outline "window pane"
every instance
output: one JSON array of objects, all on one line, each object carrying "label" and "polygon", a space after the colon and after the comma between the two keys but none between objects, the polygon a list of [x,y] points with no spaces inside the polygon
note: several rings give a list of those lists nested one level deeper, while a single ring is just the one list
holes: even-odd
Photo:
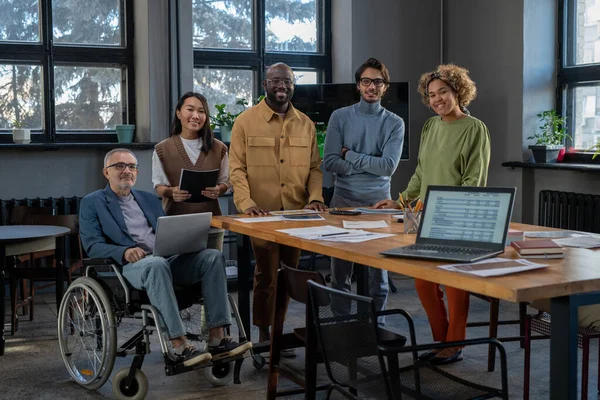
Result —
[{"label": "window pane", "polygon": [[250,50],[253,49],[253,6],[254,2],[251,0],[194,0],[192,4],[193,38],[193,46],[197,48],[204,48]]},{"label": "window pane", "polygon": [[576,0],[575,8],[576,21],[575,38],[574,36],[576,50],[575,53],[575,64],[579,64],[600,63],[600,0]]},{"label": "window pane", "polygon": [[114,129],[114,125],[123,123],[121,83],[123,70],[116,68],[68,66],[55,67],[55,104],[56,128],[62,130],[101,130]]},{"label": "window pane", "polygon": [[39,25],[39,6],[38,1],[8,0],[0,0],[0,41],[40,42]]},{"label": "window pane", "polygon": [[0,64],[0,129],[11,129],[19,126],[32,129],[41,129],[43,117],[42,96],[41,94],[43,89],[42,70],[41,66],[29,65],[22,65]]},{"label": "window pane", "polygon": [[54,0],[52,4],[53,34],[56,44],[76,44],[121,46],[121,28],[120,23],[121,19],[120,0]]},{"label": "window pane", "polygon": [[266,0],[266,51],[297,52],[317,52],[317,4],[317,0]]},{"label": "window pane", "polygon": [[293,70],[297,85],[304,84],[318,84],[317,79],[318,75],[316,71],[303,71]]},{"label": "window pane", "polygon": [[574,116],[574,131],[571,135],[573,138],[574,147],[578,149],[588,149],[597,143],[600,143],[600,84],[586,86],[581,86],[573,88],[573,92]]},{"label": "window pane", "polygon": [[215,115],[216,111],[215,104],[226,104],[225,110],[235,114],[243,110],[241,106],[235,104],[237,99],[242,98],[247,100],[249,105],[252,105],[253,79],[253,71],[249,70],[198,68],[194,70],[194,90],[204,95],[208,101],[211,115]]}]

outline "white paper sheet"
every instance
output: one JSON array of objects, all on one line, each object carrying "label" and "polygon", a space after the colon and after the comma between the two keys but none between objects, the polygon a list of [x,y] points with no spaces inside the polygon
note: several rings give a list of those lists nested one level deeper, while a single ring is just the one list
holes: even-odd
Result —
[{"label": "white paper sheet", "polygon": [[552,240],[556,243],[562,246],[582,248],[588,248],[588,249],[600,247],[600,238],[589,236],[575,236],[575,237],[556,239]]},{"label": "white paper sheet", "polygon": [[273,215],[288,215],[307,214],[317,214],[321,212],[319,211],[307,209],[301,209],[299,210],[293,210],[273,211],[270,213]]},{"label": "white paper sheet", "polygon": [[257,217],[239,218],[238,221],[246,223],[270,222],[283,221],[283,216],[268,216],[264,217]]},{"label": "white paper sheet", "polygon": [[397,215],[392,215],[392,218],[395,218],[400,220],[404,220],[404,214],[399,214]]},{"label": "white paper sheet", "polygon": [[384,220],[372,221],[348,221],[344,220],[343,223],[344,228],[355,229],[368,229],[385,228],[389,226]]},{"label": "white paper sheet", "polygon": [[444,265],[438,266],[438,268],[447,270],[475,275],[483,277],[498,276],[532,270],[547,267],[549,264],[539,264],[523,259],[507,259],[498,257],[496,258],[487,259],[473,263],[467,263]]},{"label": "white paper sheet", "polygon": [[387,237],[395,235],[393,234],[368,233],[364,235],[342,235],[331,237],[321,238],[318,240],[327,241],[337,242],[352,243],[358,243],[378,239]]},{"label": "white paper sheet", "polygon": [[524,232],[524,236],[532,238],[563,238],[581,236],[588,236],[585,232],[572,231],[564,230],[559,231],[530,231]]}]

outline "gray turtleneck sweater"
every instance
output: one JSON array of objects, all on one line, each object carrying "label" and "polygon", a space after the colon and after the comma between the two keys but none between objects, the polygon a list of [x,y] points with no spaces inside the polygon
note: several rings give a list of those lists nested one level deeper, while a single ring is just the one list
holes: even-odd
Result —
[{"label": "gray turtleneck sweater", "polygon": [[[400,117],[381,106],[380,102],[374,103],[368,103],[361,98],[360,102],[334,111],[330,118],[327,128],[324,152],[324,165],[326,170],[336,174],[335,185],[335,194],[347,199],[361,202],[366,205],[371,205],[382,199],[390,199],[390,184],[391,176],[397,168],[401,155],[405,128],[404,121]],[[343,160],[341,154],[344,147],[350,149]]]}]

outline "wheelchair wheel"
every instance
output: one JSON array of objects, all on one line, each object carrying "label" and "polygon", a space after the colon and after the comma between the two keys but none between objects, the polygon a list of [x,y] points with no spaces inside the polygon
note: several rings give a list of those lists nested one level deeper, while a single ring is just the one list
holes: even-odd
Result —
[{"label": "wheelchair wheel", "polygon": [[113,394],[117,400],[140,400],[145,398],[148,392],[148,381],[146,376],[140,369],[136,369],[134,376],[129,387],[126,386],[126,379],[129,375],[130,367],[123,367],[115,375],[112,381],[112,386]]},{"label": "wheelchair wheel", "polygon": [[110,376],[116,358],[116,342],[117,338],[115,320],[111,304],[104,290],[99,283],[87,277],[80,277],[69,286],[61,302],[58,318],[58,339],[62,358],[69,373],[79,385],[91,390],[99,389]]},{"label": "wheelchair wheel", "polygon": [[252,357],[252,361],[253,365],[256,370],[260,370],[266,365],[266,361],[264,357],[260,354],[254,354]]},{"label": "wheelchair wheel", "polygon": [[229,362],[225,363],[219,363],[215,365],[203,368],[204,376],[208,383],[214,386],[226,386],[232,381],[234,368],[233,367],[234,362]]},{"label": "wheelchair wheel", "polygon": [[208,334],[206,326],[203,326],[202,321],[204,317],[202,314],[202,304],[193,304],[193,305],[180,311],[180,315],[183,323],[186,329],[186,338],[193,343],[195,347],[201,351],[206,351],[206,339]]}]

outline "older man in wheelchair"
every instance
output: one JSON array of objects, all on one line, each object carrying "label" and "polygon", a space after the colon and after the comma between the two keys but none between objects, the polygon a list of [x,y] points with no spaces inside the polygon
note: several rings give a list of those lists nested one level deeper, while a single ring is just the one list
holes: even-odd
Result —
[{"label": "older man in wheelchair", "polygon": [[[152,325],[150,315],[158,320],[156,325],[166,365],[167,375],[207,365],[216,364],[218,360],[227,361],[242,355],[253,346],[247,340],[237,344],[229,335],[229,327],[232,322],[225,272],[225,259],[220,251],[212,249],[166,257],[153,256],[157,218],[164,215],[160,201],[154,194],[132,189],[137,179],[138,167],[135,155],[125,148],[109,151],[105,157],[103,172],[108,181],[107,187],[83,198],[80,205],[80,233],[82,243],[88,255],[94,259],[110,259],[95,264],[111,264],[114,271],[111,285],[111,278],[102,279],[102,266],[88,267],[85,277],[79,279],[70,286],[63,300],[59,317],[59,336],[76,333],[83,343],[90,333],[93,340],[75,351],[84,352],[85,367],[72,360],[75,350],[66,348],[64,338],[59,337],[64,360],[72,376],[83,386],[93,389],[102,386],[110,374],[115,355],[107,354],[115,348],[115,315],[117,324],[125,313],[119,313],[118,291],[127,293],[127,302],[132,303],[129,287],[144,291],[151,305],[141,305],[144,327],[137,340],[133,338],[119,349],[124,351],[136,346],[139,368],[145,351],[142,347],[150,347],[141,339],[148,336],[146,325]],[[206,349],[198,348],[185,336],[188,332],[182,320],[174,285],[200,288],[208,334]],[[137,378],[134,364],[126,376]],[[231,300],[231,306],[237,316],[235,305]],[[131,378],[125,382],[131,385]]]}]

